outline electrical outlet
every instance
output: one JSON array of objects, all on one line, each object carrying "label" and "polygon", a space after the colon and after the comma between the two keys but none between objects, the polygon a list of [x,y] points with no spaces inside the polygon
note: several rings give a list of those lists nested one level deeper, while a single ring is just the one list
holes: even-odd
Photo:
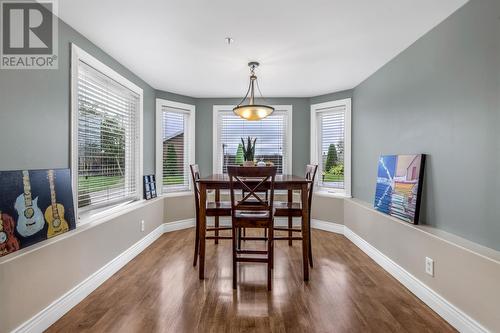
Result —
[{"label": "electrical outlet", "polygon": [[425,262],[425,271],[428,275],[433,276],[434,276],[434,260],[428,257],[426,257]]},{"label": "electrical outlet", "polygon": [[140,223],[140,226],[141,232],[144,232],[145,228],[145,223],[143,219]]}]

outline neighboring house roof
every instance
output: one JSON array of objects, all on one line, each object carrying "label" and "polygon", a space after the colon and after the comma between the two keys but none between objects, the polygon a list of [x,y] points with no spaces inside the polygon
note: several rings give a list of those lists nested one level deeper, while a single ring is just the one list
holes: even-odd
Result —
[{"label": "neighboring house roof", "polygon": [[179,130],[181,131],[176,132],[171,135],[167,136],[163,141],[164,142],[168,141],[178,136],[183,135],[183,130]]}]

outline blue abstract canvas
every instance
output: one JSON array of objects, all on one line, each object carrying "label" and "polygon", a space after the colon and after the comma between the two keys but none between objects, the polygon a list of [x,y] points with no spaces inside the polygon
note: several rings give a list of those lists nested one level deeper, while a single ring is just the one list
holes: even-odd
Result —
[{"label": "blue abstract canvas", "polygon": [[377,181],[376,186],[374,206],[376,210],[390,215],[405,221],[417,224],[419,217],[419,211],[425,159],[425,155],[421,154],[413,155],[385,155],[381,156],[378,162]]}]

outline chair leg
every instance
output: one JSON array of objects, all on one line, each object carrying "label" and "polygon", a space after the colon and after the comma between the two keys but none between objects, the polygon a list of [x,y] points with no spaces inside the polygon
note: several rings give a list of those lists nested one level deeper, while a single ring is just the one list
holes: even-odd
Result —
[{"label": "chair leg", "polygon": [[243,228],[243,237],[246,237],[246,228]]},{"label": "chair leg", "polygon": [[199,226],[198,219],[196,219],[195,234],[195,246],[194,253],[193,266],[196,266],[199,253]]},{"label": "chair leg", "polygon": [[271,228],[269,232],[270,234],[269,240],[271,244],[271,264],[272,262],[271,268],[274,269],[274,228]]},{"label": "chair leg", "polygon": [[[219,230],[215,230],[215,233],[214,244],[218,244]],[[215,223],[215,228],[219,228],[219,218],[217,215],[215,218],[214,225]]]},{"label": "chair leg", "polygon": [[[237,289],[237,263],[236,259],[237,259],[236,251],[237,241],[236,229],[233,225],[232,232],[232,268],[233,272],[232,281],[233,289]],[[240,228],[237,229],[240,230]]]},{"label": "chair leg", "polygon": [[309,257],[309,263],[311,267],[315,266],[313,264],[312,244],[312,240],[311,223],[311,219],[309,216],[309,221],[308,225],[309,235],[308,249]]},{"label": "chair leg", "polygon": [[242,228],[238,228],[237,230],[238,234],[237,241],[237,248],[240,249],[241,249],[241,242],[242,232]]},{"label": "chair leg", "polygon": [[[288,245],[291,246],[293,245],[293,241],[291,238],[293,237],[293,233],[290,229],[288,232],[289,241],[288,239]],[[288,202],[289,204],[293,202],[293,190],[288,190]],[[288,216],[288,228],[291,229],[292,229],[293,225],[293,218],[292,216]]]}]

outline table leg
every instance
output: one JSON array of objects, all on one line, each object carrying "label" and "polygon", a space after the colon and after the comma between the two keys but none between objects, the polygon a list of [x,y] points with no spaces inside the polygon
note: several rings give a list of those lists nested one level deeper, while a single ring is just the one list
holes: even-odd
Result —
[{"label": "table leg", "polygon": [[[288,190],[288,204],[291,204],[293,201],[293,190]],[[289,230],[288,233],[289,240],[288,241],[288,245],[291,246],[293,245],[293,241],[292,240],[293,234],[291,230]],[[291,229],[293,228],[293,218],[290,214],[288,217],[288,228]]]},{"label": "table leg", "polygon": [[200,226],[199,227],[199,247],[200,245],[199,254],[199,279],[204,279],[205,254],[206,232],[206,210],[207,192],[206,185],[200,182],[200,203],[199,222]]},{"label": "table leg", "polygon": [[301,222],[302,230],[302,245],[303,263],[304,277],[304,281],[309,281],[309,264],[308,260],[309,256],[308,252],[309,248],[309,236],[310,238],[309,231],[309,221],[308,214],[309,216],[308,199],[308,188],[307,184],[303,184],[301,188],[301,193],[302,215],[302,224]]},{"label": "table leg", "polygon": [[[216,228],[215,232],[215,236],[214,243],[217,244],[218,244],[219,231],[217,230],[219,227],[219,216],[215,216],[214,221],[215,228]],[[215,202],[220,202],[220,191],[221,190],[217,189],[215,191]]]}]

